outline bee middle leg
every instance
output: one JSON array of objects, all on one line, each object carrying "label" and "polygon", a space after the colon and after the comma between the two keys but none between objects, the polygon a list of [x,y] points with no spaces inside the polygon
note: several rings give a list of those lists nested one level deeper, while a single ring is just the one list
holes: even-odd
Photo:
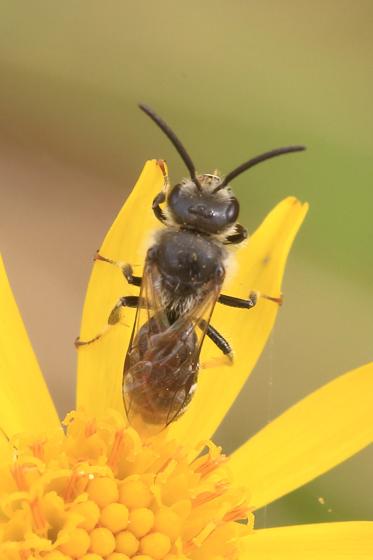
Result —
[{"label": "bee middle leg", "polygon": [[142,277],[133,275],[133,269],[131,265],[127,263],[120,261],[116,261],[103,256],[97,251],[94,258],[95,261],[100,261],[108,263],[113,265],[120,269],[128,284],[140,287],[142,281]]},{"label": "bee middle leg", "polygon": [[99,339],[110,330],[110,328],[114,326],[120,322],[120,312],[123,307],[135,308],[139,307],[144,307],[145,303],[144,299],[139,296],[122,296],[118,301],[112,310],[109,315],[107,324],[102,331],[92,338],[84,341],[82,341],[78,336],[75,342],[76,349],[77,348],[91,344]]},{"label": "bee middle leg", "polygon": [[256,305],[259,298],[263,298],[278,304],[278,305],[282,305],[282,296],[278,297],[273,297],[262,293],[257,291],[252,291],[247,299],[238,298],[236,297],[223,294],[220,295],[217,301],[222,304],[228,306],[238,308],[252,309]]}]

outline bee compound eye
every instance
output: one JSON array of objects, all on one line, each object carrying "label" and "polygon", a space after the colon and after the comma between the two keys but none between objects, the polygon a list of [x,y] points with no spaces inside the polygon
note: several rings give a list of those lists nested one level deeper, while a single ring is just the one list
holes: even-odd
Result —
[{"label": "bee compound eye", "polygon": [[226,218],[229,224],[230,223],[234,223],[237,219],[239,212],[239,204],[238,200],[234,197],[232,197],[227,208],[226,213]]}]

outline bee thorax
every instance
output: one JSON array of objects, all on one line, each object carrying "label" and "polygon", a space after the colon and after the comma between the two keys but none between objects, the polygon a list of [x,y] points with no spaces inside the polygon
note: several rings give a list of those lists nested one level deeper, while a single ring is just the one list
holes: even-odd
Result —
[{"label": "bee thorax", "polygon": [[221,245],[206,237],[195,232],[170,230],[165,230],[160,233],[156,244],[149,250],[147,258],[155,263],[159,270],[162,281],[162,290],[172,293],[173,298],[183,297],[187,298],[213,281],[221,283],[225,274],[223,263],[225,256],[225,250]]}]

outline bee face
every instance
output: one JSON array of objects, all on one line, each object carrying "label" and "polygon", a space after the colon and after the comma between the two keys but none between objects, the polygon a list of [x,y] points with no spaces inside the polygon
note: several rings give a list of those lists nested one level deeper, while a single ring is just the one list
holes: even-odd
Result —
[{"label": "bee face", "polygon": [[205,174],[198,177],[199,183],[199,187],[190,179],[184,181],[173,188],[169,194],[167,200],[168,208],[174,221],[179,225],[192,230],[211,235],[216,234],[220,234],[229,228],[236,222],[239,212],[239,203],[232,193],[231,189],[227,187],[216,192],[215,189],[220,185],[222,181],[220,177],[216,175]]}]

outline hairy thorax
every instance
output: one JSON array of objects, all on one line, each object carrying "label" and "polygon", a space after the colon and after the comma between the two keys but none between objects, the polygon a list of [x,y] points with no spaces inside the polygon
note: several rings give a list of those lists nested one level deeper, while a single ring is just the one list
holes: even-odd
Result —
[{"label": "hairy thorax", "polygon": [[168,230],[159,231],[155,244],[150,250],[151,257],[155,262],[160,274],[160,292],[163,305],[177,317],[191,309],[205,299],[209,291],[217,284],[221,285],[225,275],[225,268],[224,263],[227,257],[225,248],[210,238],[199,233],[187,230]]}]

